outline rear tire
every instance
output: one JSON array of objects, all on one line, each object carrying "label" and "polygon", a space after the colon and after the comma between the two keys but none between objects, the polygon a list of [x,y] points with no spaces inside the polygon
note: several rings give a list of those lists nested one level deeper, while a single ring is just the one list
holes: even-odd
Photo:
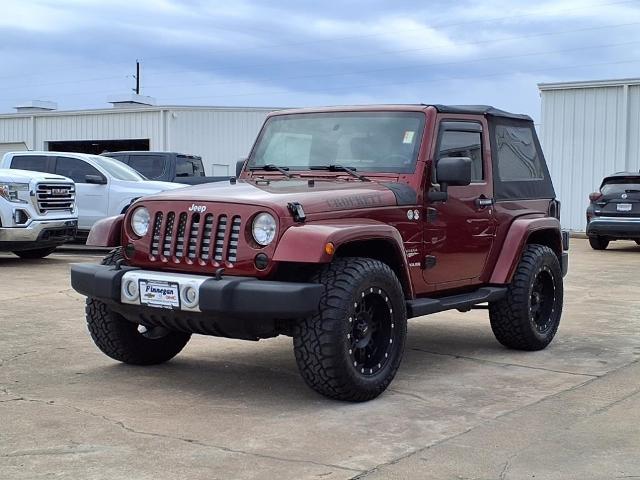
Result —
[{"label": "rear tire", "polygon": [[[129,364],[140,365],[153,365],[163,363],[171,359],[179,353],[189,341],[191,334],[187,333],[170,331],[159,338],[151,338],[139,332],[138,325],[125,319],[117,313],[111,310],[108,305],[94,298],[87,298],[86,307],[86,318],[89,331],[94,342],[99,349],[112,359]],[[103,265],[114,265],[123,259],[121,248],[117,248],[108,254],[102,262]]]},{"label": "rear tire", "polygon": [[491,327],[496,338],[502,345],[512,349],[531,351],[544,349],[553,339],[557,331],[561,317],[563,301],[563,280],[560,265],[556,254],[547,246],[533,244],[526,247],[505,297],[499,301],[490,303],[489,312]]},{"label": "rear tire", "polygon": [[43,258],[49,255],[55,251],[57,247],[47,247],[43,248],[27,250],[15,251],[13,253],[19,257],[25,259],[38,259]]},{"label": "rear tire", "polygon": [[590,246],[595,250],[605,250],[607,247],[610,241],[608,239],[598,236],[590,236],[589,239]]},{"label": "rear tire", "polygon": [[358,402],[370,400],[381,394],[393,380],[402,359],[406,335],[406,309],[403,291],[398,279],[389,266],[377,260],[357,257],[337,259],[317,272],[310,280],[325,285],[318,312],[298,324],[294,333],[294,350],[297,364],[304,380],[310,387],[323,395],[334,399]]}]

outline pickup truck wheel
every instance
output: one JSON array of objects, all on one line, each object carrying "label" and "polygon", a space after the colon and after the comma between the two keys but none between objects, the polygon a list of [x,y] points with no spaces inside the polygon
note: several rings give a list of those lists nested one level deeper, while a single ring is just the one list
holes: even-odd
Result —
[{"label": "pickup truck wheel", "polygon": [[609,244],[609,240],[605,238],[598,236],[590,236],[589,239],[590,246],[595,250],[605,250]]},{"label": "pickup truck wheel", "polygon": [[547,246],[533,244],[526,247],[505,297],[499,301],[490,303],[489,310],[491,327],[496,338],[502,345],[514,349],[532,351],[544,349],[553,339],[557,331],[561,317],[563,301],[563,284],[561,268],[556,254]]},{"label": "pickup truck wheel", "polygon": [[[167,331],[161,336],[151,334],[134,323],[128,321],[112,310],[105,303],[93,298],[88,298],[86,305],[86,318],[89,331],[94,342],[101,351],[111,358],[125,363],[139,365],[153,365],[163,363],[171,359],[181,351],[190,339],[190,334],[181,332]],[[109,253],[102,262],[103,265],[114,265],[123,258],[122,251],[118,248]]]},{"label": "pickup truck wheel", "polygon": [[47,248],[32,249],[28,250],[16,251],[12,252],[19,257],[25,259],[38,259],[43,258],[49,255],[55,251],[57,247],[45,247]]},{"label": "pickup truck wheel", "polygon": [[328,397],[341,400],[358,402],[373,399],[382,393],[393,380],[402,359],[406,335],[406,311],[404,295],[399,281],[390,267],[382,262],[368,258],[348,257],[338,259],[318,271],[310,280],[325,285],[318,313],[301,321],[294,332],[294,350],[297,364],[304,380],[311,388]]}]

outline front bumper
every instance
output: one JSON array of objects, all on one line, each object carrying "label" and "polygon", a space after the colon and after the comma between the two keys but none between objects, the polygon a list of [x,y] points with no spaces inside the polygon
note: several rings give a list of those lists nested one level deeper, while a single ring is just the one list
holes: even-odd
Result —
[{"label": "front bumper", "polygon": [[640,217],[593,217],[587,226],[587,236],[598,236],[621,239],[636,239],[640,238]]},{"label": "front bumper", "polygon": [[38,248],[57,245],[73,240],[75,236],[77,228],[77,219],[58,219],[60,220],[32,221],[27,227],[0,227],[0,246],[5,249],[18,250],[26,248]]},{"label": "front bumper", "polygon": [[[75,290],[86,296],[102,300],[128,320],[142,324],[160,325],[170,328],[200,333],[238,338],[261,337],[246,320],[265,322],[303,318],[317,312],[323,288],[320,284],[259,280],[249,277],[226,276],[218,278],[187,274],[178,274],[145,270],[124,266],[119,269],[113,266],[89,264],[73,264],[71,268],[71,284]],[[123,287],[128,281],[167,281],[178,284],[181,300],[178,308],[159,308],[141,304],[138,295],[137,299],[127,296]],[[198,293],[198,303],[190,306],[181,296],[185,286],[195,287]],[[229,334],[236,328],[240,333]]]}]

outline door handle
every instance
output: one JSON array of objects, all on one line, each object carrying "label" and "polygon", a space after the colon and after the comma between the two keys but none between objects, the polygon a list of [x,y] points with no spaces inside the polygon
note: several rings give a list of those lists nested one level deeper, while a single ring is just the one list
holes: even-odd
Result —
[{"label": "door handle", "polygon": [[475,201],[476,206],[480,208],[484,208],[492,206],[495,202],[493,198],[488,198],[483,195],[478,198]]}]

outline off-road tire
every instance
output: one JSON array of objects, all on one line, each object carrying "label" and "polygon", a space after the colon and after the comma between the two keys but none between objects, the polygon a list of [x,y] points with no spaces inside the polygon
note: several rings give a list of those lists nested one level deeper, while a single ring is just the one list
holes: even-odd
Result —
[{"label": "off-road tire", "polygon": [[[318,312],[298,323],[294,332],[294,351],[297,364],[304,380],[311,388],[328,397],[340,400],[358,402],[370,400],[381,394],[393,380],[403,356],[407,324],[405,300],[401,284],[392,269],[384,263],[370,258],[348,257],[340,258],[316,271],[310,281],[325,285]],[[371,355],[367,356],[363,347],[353,346],[360,315],[366,315],[358,310],[369,304],[367,313],[374,312],[371,331],[370,338],[376,338]],[[354,362],[354,356],[362,354],[365,359],[361,365]],[[374,362],[369,368],[363,368],[367,362]],[[378,365],[377,358],[382,359]]]},{"label": "off-road tire", "polygon": [[609,240],[603,237],[597,236],[590,236],[589,239],[590,246],[595,250],[605,250],[609,244]]},{"label": "off-road tire", "polygon": [[[153,365],[163,363],[171,359],[181,351],[190,339],[191,334],[180,332],[170,332],[161,338],[153,339],[146,337],[138,331],[138,325],[123,318],[117,313],[113,311],[103,302],[94,298],[87,298],[86,305],[86,318],[89,331],[94,342],[99,349],[112,359],[129,364],[140,365]],[[114,265],[123,259],[122,250],[118,248],[111,251],[102,261],[102,265]]]},{"label": "off-road tire", "polygon": [[[496,338],[502,345],[512,349],[531,351],[544,349],[553,339],[557,331],[561,317],[563,301],[563,279],[560,265],[556,254],[547,246],[532,244],[526,247],[504,298],[489,305],[489,312],[491,327]],[[550,304],[543,304],[550,309],[549,315],[543,315],[548,323],[539,327],[534,320],[534,315],[532,311],[535,282],[542,276],[546,282],[552,281],[551,295],[545,295],[542,301],[550,301]],[[537,329],[543,327],[542,332]]]},{"label": "off-road tire", "polygon": [[17,251],[12,252],[22,259],[40,259],[45,257],[49,255],[55,251],[57,247],[47,247],[43,248]]}]

